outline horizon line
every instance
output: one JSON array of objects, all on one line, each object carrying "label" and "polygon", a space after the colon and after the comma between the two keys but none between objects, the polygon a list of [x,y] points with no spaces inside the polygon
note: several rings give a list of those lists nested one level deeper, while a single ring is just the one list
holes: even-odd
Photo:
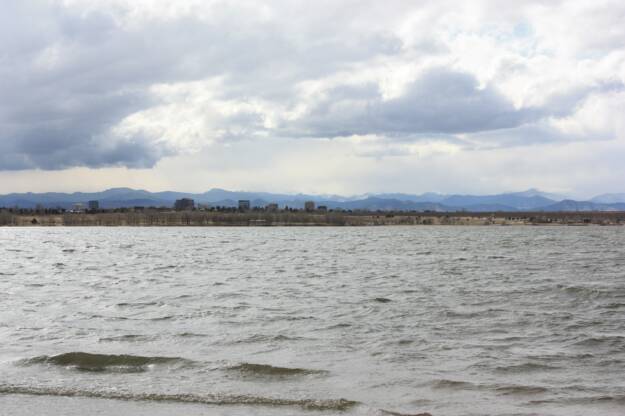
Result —
[{"label": "horizon line", "polygon": [[411,196],[420,196],[431,194],[447,197],[452,196],[475,196],[479,197],[486,196],[510,195],[534,192],[550,199],[547,195],[556,196],[558,201],[567,200],[571,200],[586,201],[600,196],[625,194],[623,191],[617,191],[605,192],[588,197],[580,197],[566,193],[544,191],[534,187],[518,191],[504,191],[496,193],[480,193],[460,192],[444,193],[437,191],[414,192],[400,191],[392,191],[370,192],[351,194],[325,193],[294,191],[239,190],[234,190],[217,187],[213,187],[203,191],[188,191],[167,189],[154,191],[142,188],[134,188],[126,186],[118,186],[116,187],[109,187],[102,190],[86,191],[87,190],[65,191],[38,191],[16,192],[0,193],[0,196],[6,196],[16,194],[32,195],[43,194],[94,194],[117,190],[125,190],[139,192],[145,192],[153,194],[170,192],[175,193],[195,195],[199,195],[214,191],[221,191],[233,193],[240,193],[275,194],[289,196],[295,196],[299,195],[319,197],[331,197],[352,198],[390,195],[395,194]]}]

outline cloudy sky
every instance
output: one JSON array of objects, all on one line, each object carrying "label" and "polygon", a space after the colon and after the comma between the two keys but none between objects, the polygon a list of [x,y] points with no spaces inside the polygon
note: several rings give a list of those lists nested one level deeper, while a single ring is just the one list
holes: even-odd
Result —
[{"label": "cloudy sky", "polygon": [[625,4],[622,0],[432,1],[342,1],[80,0],[5,0],[0,15],[0,193],[31,191],[91,191],[120,186],[157,190],[203,191],[215,187],[238,190],[355,194],[367,192],[399,192],[492,193],[536,188],[580,197],[625,190]]}]

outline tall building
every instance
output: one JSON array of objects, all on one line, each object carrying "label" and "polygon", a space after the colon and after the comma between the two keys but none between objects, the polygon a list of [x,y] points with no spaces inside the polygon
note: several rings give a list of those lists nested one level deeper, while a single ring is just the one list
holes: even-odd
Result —
[{"label": "tall building", "polygon": [[315,210],[315,202],[313,201],[306,201],[304,205],[304,207],[307,212],[311,212]]},{"label": "tall building", "polygon": [[276,203],[269,203],[266,207],[266,211],[271,212],[277,212],[278,210],[278,204]]},{"label": "tall building", "polygon": [[178,211],[191,210],[193,210],[195,206],[195,203],[193,199],[187,198],[181,198],[183,199],[176,200],[174,205],[174,209]]},{"label": "tall building", "polygon": [[92,211],[96,211],[99,210],[99,201],[95,200],[91,200],[93,201],[88,201],[88,210]]},{"label": "tall building", "polygon": [[238,209],[241,211],[246,211],[250,210],[251,204],[250,205],[250,200],[239,200],[238,203]]}]

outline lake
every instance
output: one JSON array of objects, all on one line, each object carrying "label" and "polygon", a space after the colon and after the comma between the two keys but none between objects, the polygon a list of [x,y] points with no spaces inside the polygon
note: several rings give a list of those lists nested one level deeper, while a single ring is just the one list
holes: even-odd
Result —
[{"label": "lake", "polygon": [[412,227],[72,228],[0,228],[0,415],[172,415],[376,415],[429,413],[433,415],[625,415],[625,229],[618,227],[472,227],[416,226]]}]

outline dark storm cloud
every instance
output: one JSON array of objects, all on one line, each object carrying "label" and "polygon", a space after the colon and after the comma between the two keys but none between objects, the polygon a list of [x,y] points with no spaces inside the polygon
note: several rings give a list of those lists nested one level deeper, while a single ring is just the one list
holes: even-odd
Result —
[{"label": "dark storm cloud", "polygon": [[[81,17],[64,14],[61,8],[27,1],[23,3],[9,2],[12,6],[0,18],[0,26],[4,27],[3,40],[0,44],[3,60],[1,68],[0,99],[0,169],[9,170],[38,168],[47,169],[60,169],[75,166],[99,166],[124,165],[138,167],[152,166],[166,151],[151,148],[146,138],[135,137],[122,140],[111,136],[109,129],[126,116],[149,105],[149,97],[140,85],[132,81],[132,75],[119,56],[112,56],[109,49],[123,51],[120,41],[115,41],[115,24],[109,16],[94,14]],[[114,42],[120,43],[115,47],[109,47]]]},{"label": "dark storm cloud", "polygon": [[515,109],[512,103],[491,87],[480,88],[477,79],[470,74],[442,68],[435,68],[428,71],[408,86],[401,96],[384,101],[377,85],[370,84],[359,87],[342,87],[332,90],[314,109],[292,125],[284,125],[284,134],[295,136],[331,137],[357,135],[376,134],[403,136],[413,136],[417,134],[447,134],[470,133],[516,127],[545,115],[543,111],[536,109]]},{"label": "dark storm cloud", "polygon": [[[230,87],[220,92],[226,98],[259,97],[263,99],[289,101],[294,84],[299,80],[332,72],[343,62],[364,59],[373,54],[396,53],[401,43],[392,37],[384,34],[363,35],[360,39],[342,40],[337,36],[320,36],[312,45],[303,40],[291,39],[274,26],[241,19],[239,27],[233,31],[232,21],[217,19],[209,23],[192,17],[151,22],[135,28],[123,26],[105,11],[80,12],[54,3],[10,2],[0,16],[0,57],[2,65],[0,69],[0,140],[3,152],[0,158],[0,170],[37,168],[56,169],[82,165],[96,167],[111,165],[151,166],[162,156],[171,153],[172,148],[158,149],[163,146],[161,138],[140,137],[116,138],[110,130],[127,116],[153,106],[148,89],[152,84],[181,82],[225,75]],[[234,116],[225,121],[228,136],[237,136],[255,127],[260,116],[252,114],[248,117]]]},{"label": "dark storm cloud", "polygon": [[140,167],[152,166],[160,157],[158,149],[150,149],[148,138],[134,137],[125,141],[112,136],[110,129],[128,114],[146,107],[151,101],[143,91],[105,91],[100,87],[81,88],[68,80],[59,80],[59,82],[34,86],[14,84],[0,87],[1,95],[12,99],[0,101],[0,122],[3,128],[0,134],[0,147],[2,154],[0,161],[0,169],[27,169],[32,168],[57,169],[80,165],[95,166],[124,165]]},{"label": "dark storm cloud", "polygon": [[122,165],[133,168],[144,168],[153,166],[162,157],[172,154],[166,146],[154,146],[150,139],[139,137],[121,140],[101,137],[88,137],[84,136],[72,137],[63,136],[63,143],[59,143],[56,137],[50,136],[48,131],[43,131],[39,137],[34,132],[28,139],[34,144],[26,150],[22,150],[22,145],[9,142],[8,147],[4,142],[0,147],[0,166],[6,170],[38,169],[55,170],[79,166],[102,167],[114,165]]}]

